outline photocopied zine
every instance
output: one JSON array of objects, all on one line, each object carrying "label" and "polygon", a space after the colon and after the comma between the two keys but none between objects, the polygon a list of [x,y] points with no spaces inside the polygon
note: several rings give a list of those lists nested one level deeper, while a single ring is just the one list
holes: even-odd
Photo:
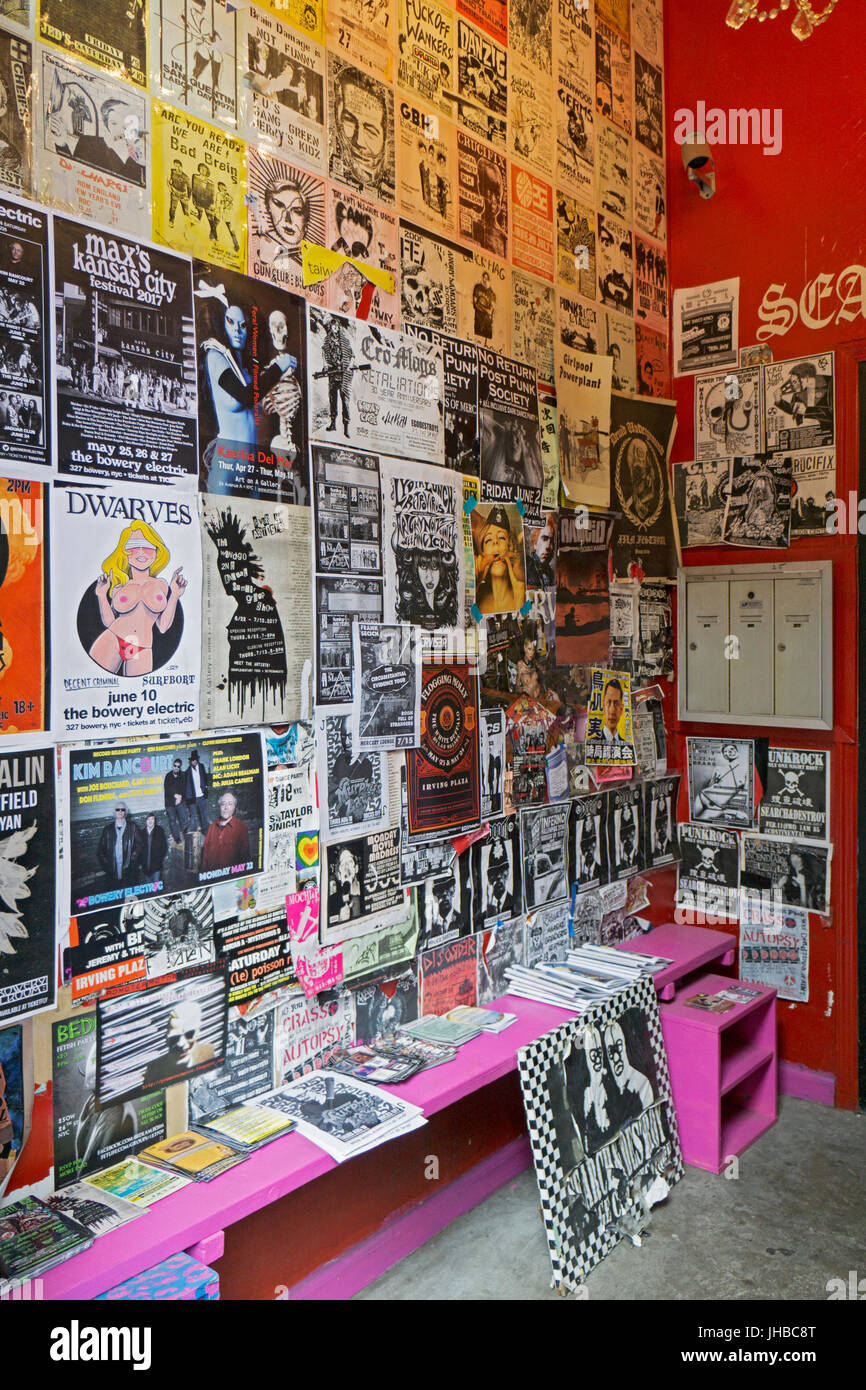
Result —
[{"label": "photocopied zine", "polygon": [[199,727],[201,571],[201,546],[195,498],[138,485],[106,483],[84,486],[58,482],[52,491],[52,526],[54,542],[53,663],[57,675],[53,691],[53,727],[61,739],[175,732]]},{"label": "photocopied zine", "polygon": [[61,474],[84,479],[106,478],[134,483],[172,483],[187,490],[194,488],[197,471],[196,419],[197,405],[192,324],[192,287],[188,260],[119,234],[57,217],[53,221],[55,296],[55,404],[57,461]]}]

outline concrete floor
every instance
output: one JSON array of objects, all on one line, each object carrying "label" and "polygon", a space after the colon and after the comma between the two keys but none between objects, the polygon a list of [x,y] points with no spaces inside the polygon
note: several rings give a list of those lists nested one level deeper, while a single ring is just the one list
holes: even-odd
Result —
[{"label": "concrete floor", "polygon": [[[654,1209],[650,1238],[638,1249],[623,1241],[589,1276],[586,1287],[589,1299],[681,1300],[794,1299],[826,1301],[828,1279],[847,1278],[851,1269],[866,1277],[866,1117],[781,1097],[779,1122],[741,1156],[738,1179],[727,1179],[690,1167],[665,1204]],[[534,1173],[526,1172],[447,1228],[357,1296],[358,1300],[508,1300],[537,1301],[559,1297],[550,1290],[547,1246],[538,1211]]]}]

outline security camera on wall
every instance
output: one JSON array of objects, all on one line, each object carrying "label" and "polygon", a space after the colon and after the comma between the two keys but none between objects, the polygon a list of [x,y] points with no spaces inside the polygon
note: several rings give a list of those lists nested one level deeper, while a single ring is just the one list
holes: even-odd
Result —
[{"label": "security camera on wall", "polygon": [[697,184],[700,195],[703,199],[711,199],[716,191],[714,159],[704,139],[693,132],[685,136],[681,145],[683,163],[690,180]]}]

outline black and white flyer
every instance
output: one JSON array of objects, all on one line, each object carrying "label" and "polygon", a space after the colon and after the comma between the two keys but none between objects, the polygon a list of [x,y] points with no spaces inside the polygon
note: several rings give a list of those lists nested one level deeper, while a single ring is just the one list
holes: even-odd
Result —
[{"label": "black and white flyer", "polygon": [[148,83],[147,50],[147,10],[143,4],[125,8],[117,5],[111,0],[67,0],[60,9],[48,3],[40,2],[36,33],[39,39],[60,49],[68,54],[83,58],[95,66],[110,70],[129,83],[146,90]]},{"label": "black and white flyer", "polygon": [[323,858],[323,891],[321,897],[320,942],[324,946],[366,934],[373,930],[403,922],[412,914],[411,890],[401,885],[399,831],[390,829],[375,833],[365,833],[357,838],[325,846]]},{"label": "black and white flyer", "polygon": [[50,391],[51,323],[49,288],[48,215],[43,210],[0,195],[0,308],[3,318],[3,342],[0,357],[0,457],[20,463],[51,465]]},{"label": "black and white flyer", "polygon": [[500,708],[482,708],[480,712],[480,727],[481,821],[497,819],[504,814],[504,781],[506,756],[505,733],[505,712]]},{"label": "black and white flyer", "polygon": [[681,548],[716,544],[721,543],[729,483],[730,462],[727,458],[704,462],[673,463],[674,501]]},{"label": "black and white flyer", "polygon": [[382,625],[359,621],[353,624],[355,686],[352,713],[352,746],[356,753],[416,747],[420,740],[421,655],[418,630],[408,625]]},{"label": "black and white flyer", "polygon": [[149,8],[152,23],[151,40],[151,63],[154,93],[177,106],[183,106],[194,115],[233,129],[237,128],[239,113],[239,65],[237,59],[241,26],[237,7],[228,0],[151,0]]},{"label": "black and white flyer", "polygon": [[835,435],[834,352],[768,363],[762,365],[764,398],[766,450],[782,451],[826,448],[835,444]]},{"label": "black and white flyer", "polygon": [[525,964],[530,967],[540,962],[564,961],[570,945],[568,927],[570,904],[567,899],[538,908],[527,914],[525,921]]},{"label": "black and white flyer", "polygon": [[559,804],[524,808],[520,814],[523,871],[523,908],[528,912],[567,897],[569,889],[568,862],[569,802]]},{"label": "black and white flyer", "polygon": [[471,850],[467,849],[459,856],[455,855],[449,865],[440,869],[417,888],[417,897],[420,933],[418,944],[419,952],[471,933],[473,926],[473,903],[471,875]]},{"label": "black and white flyer", "polygon": [[736,369],[738,365],[740,279],[737,277],[696,287],[676,289],[673,294],[673,376],[691,375],[720,368]]},{"label": "black and white flyer", "polygon": [[388,755],[380,751],[362,752],[353,757],[352,738],[352,715],[350,709],[317,714],[316,735],[318,762],[318,778],[322,839],[326,842],[356,837],[364,830],[375,831],[387,828],[390,824]]},{"label": "black and white flyer", "polygon": [[56,483],[52,491],[53,566],[53,603],[54,729],[60,739],[175,733],[199,727],[201,571],[201,543],[195,499],[166,488],[152,488],[127,482],[83,485]]},{"label": "black and white flyer", "polygon": [[65,850],[71,915],[80,915],[133,899],[149,898],[261,873],[265,866],[265,792],[261,734],[257,731],[144,743],[91,744],[64,749],[64,794],[69,820]]},{"label": "black and white flyer", "polygon": [[389,458],[381,460],[383,522],[384,616],[386,623],[413,624],[428,631],[463,627],[465,598],[465,554],[463,530],[463,491],[461,478],[452,471]]},{"label": "black and white flyer", "polygon": [[[0,123],[0,187],[6,192],[27,197],[31,192],[31,132],[32,44],[25,38],[4,29],[0,31],[0,78],[6,97]],[[24,24],[29,29],[32,22],[25,11]],[[7,7],[3,13],[4,20],[11,17]]]},{"label": "black and white flyer", "polygon": [[695,458],[700,463],[737,456],[750,456],[764,452],[764,419],[761,368],[756,366],[698,376],[695,380]]},{"label": "black and white flyer", "polygon": [[733,831],[708,825],[685,823],[679,826],[681,857],[676,894],[677,907],[689,913],[701,913],[716,917],[737,918],[739,907],[739,835]]},{"label": "black and white flyer", "polygon": [[252,1017],[230,1005],[228,1012],[227,1040],[225,1061],[219,1068],[194,1076],[189,1083],[189,1118],[191,1124],[197,1124],[221,1114],[235,1105],[248,1101],[272,1088],[274,1009],[268,1009]]},{"label": "black and white flyer", "polygon": [[736,457],[731,460],[729,483],[723,523],[722,539],[726,543],[738,546],[771,549],[789,547],[793,483],[792,456],[783,454],[744,458]]},{"label": "black and white flyer", "polygon": [[541,453],[536,371],[530,366],[481,347],[478,351],[479,363],[480,468],[482,499],[486,501],[521,502],[532,517],[540,514],[544,474]]},{"label": "black and white flyer", "polygon": [[611,390],[613,359],[595,350],[595,341],[591,339],[592,349],[566,343],[561,333],[555,345],[557,388],[559,469],[563,492],[570,503],[582,506],[608,507],[611,495],[610,454]]},{"label": "black and white flyer", "polygon": [[107,73],[42,48],[40,80],[34,114],[34,194],[44,202],[76,216],[118,228],[134,237],[150,223],[150,106],[147,91],[136,91]]},{"label": "black and white flyer", "polygon": [[778,998],[803,1003],[809,1000],[809,913],[805,908],[781,907],[743,893],[741,897],[739,937],[739,980],[776,989]]},{"label": "black and white flyer", "polygon": [[315,583],[316,609],[316,703],[320,705],[343,705],[351,703],[353,696],[352,660],[352,626],[355,618],[378,623],[382,618],[382,582],[380,578],[367,578],[349,574],[332,576],[317,576]]},{"label": "black and white flyer", "polygon": [[645,868],[656,868],[678,861],[680,854],[677,832],[677,803],[681,778],[677,776],[660,777],[644,782]]},{"label": "black and white flyer", "polygon": [[758,808],[758,827],[763,834],[829,842],[829,791],[830,753],[824,750],[771,747],[768,751],[767,779],[764,794]]},{"label": "black and white flyer", "polygon": [[96,1095],[98,1108],[151,1095],[165,1087],[219,1067],[226,1059],[227,1006],[228,988],[224,967],[220,963],[183,968],[137,988],[121,986],[102,995],[97,1002]]},{"label": "black and white flyer", "polygon": [[519,819],[517,813],[490,822],[490,835],[472,846],[474,902],[473,923],[477,931],[481,925],[490,926],[500,921],[507,921],[520,913],[522,902],[522,867]]},{"label": "black and white flyer", "polygon": [[[471,253],[467,249],[401,219],[399,225],[401,316],[404,331],[416,326],[455,335],[458,330],[458,268],[465,261],[472,263]],[[489,290],[491,316],[495,294]]]},{"label": "black and white flyer", "polygon": [[607,835],[607,793],[601,792],[579,797],[574,800],[571,825],[571,878],[577,887],[578,895],[599,887],[609,882]]},{"label": "black and white flyer", "polygon": [[166,250],[114,232],[56,217],[53,221],[55,312],[56,453],[59,471],[73,477],[170,484],[194,491],[198,467],[196,436],[197,395],[193,339],[192,290],[189,261]]},{"label": "black and white flyer", "polygon": [[381,552],[381,507],[379,461],[376,454],[333,446],[313,445],[311,449],[315,539],[315,564],[317,574],[380,575],[382,567]]},{"label": "black and white flyer", "polygon": [[676,430],[676,406],[674,402],[613,392],[611,399],[610,453],[611,479],[611,507],[621,514],[614,526],[612,546],[614,578],[635,577],[635,570],[648,579],[675,579],[679,562],[675,524],[669,482],[668,459]]},{"label": "black and white flyer", "polygon": [[696,822],[730,826],[734,828],[747,828],[754,824],[754,741],[746,739],[732,739],[698,736],[688,736],[687,741],[689,820]]},{"label": "black and white flyer", "polygon": [[745,833],[742,838],[742,863],[741,882],[744,895],[758,896],[776,906],[800,907],[824,915],[828,914],[830,906],[830,871],[833,848],[831,844],[791,838],[790,831],[777,837],[761,834]]},{"label": "black and white flyer", "polygon": [[807,536],[818,536],[833,532],[839,523],[834,517],[836,493],[836,449],[803,450],[792,453],[793,489],[790,532],[792,540]]},{"label": "black and white flyer", "polygon": [[282,903],[270,910],[243,914],[217,924],[214,935],[219,958],[224,961],[229,985],[229,1006],[246,1004],[297,982],[291,951],[284,895]]},{"label": "black and white flyer", "polygon": [[328,53],[327,88],[329,147],[329,175],[331,179],[384,204],[394,205],[396,180],[394,97],[393,88],[347,62],[338,54]]},{"label": "black and white flyer", "polygon": [[477,1002],[479,1006],[491,1003],[500,999],[509,992],[509,981],[506,973],[508,969],[525,964],[525,924],[522,916],[518,916],[509,921],[500,922],[490,929],[477,934]]},{"label": "black and white flyer", "polygon": [[414,962],[390,979],[373,980],[353,989],[355,1012],[355,1038],[358,1043],[371,1043],[382,1035],[389,1034],[418,1018],[418,962]]},{"label": "black and white flyer", "polygon": [[263,505],[245,498],[201,497],[202,553],[202,727],[224,727],[240,723],[275,724],[297,720],[301,712],[303,675],[312,643],[312,627],[307,605],[297,603],[298,595],[311,593],[310,508],[277,503]]},{"label": "black and white flyer", "polygon": [[0,1025],[15,1022],[54,1007],[56,971],[55,934],[56,848],[54,750],[50,747],[17,750],[0,756]]},{"label": "black and white flyer", "polygon": [[311,441],[346,444],[424,462],[441,464],[444,460],[443,365],[441,348],[417,339],[309,305],[307,347],[309,427]]},{"label": "black and white flyer", "polygon": [[474,344],[438,331],[423,324],[413,323],[407,327],[408,334],[441,348],[443,356],[445,425],[445,466],[457,472],[478,476],[480,444],[478,410],[478,349]]},{"label": "black and white flyer", "polygon": [[199,379],[199,445],[201,456],[199,484],[202,491],[303,505],[309,504],[306,419],[302,396],[305,382],[305,301],[277,286],[197,259],[192,266]]},{"label": "black and white flyer", "polygon": [[327,159],[325,92],[325,48],[261,6],[250,5],[247,12],[244,84],[246,88],[246,134],[252,146],[261,145],[279,149],[288,159],[325,174]]},{"label": "black and white flyer", "polygon": [[644,860],[645,842],[645,825],[643,788],[640,783],[632,782],[623,786],[610,788],[607,793],[607,828],[609,877],[613,881],[627,878],[646,867]]}]

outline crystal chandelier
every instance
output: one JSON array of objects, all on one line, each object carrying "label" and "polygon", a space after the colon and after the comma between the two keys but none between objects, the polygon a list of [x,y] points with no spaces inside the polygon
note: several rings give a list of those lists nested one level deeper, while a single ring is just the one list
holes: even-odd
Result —
[{"label": "crystal chandelier", "polygon": [[[774,18],[791,8],[792,0],[779,0],[768,10],[760,10],[760,0],[732,0],[726,19],[727,25],[737,30],[748,20],[754,18],[761,22]],[[795,12],[791,27],[792,33],[799,39],[803,40],[810,36],[814,29],[826,20],[835,8],[838,0],[827,0],[823,11],[816,12],[810,0],[793,0]]]}]

